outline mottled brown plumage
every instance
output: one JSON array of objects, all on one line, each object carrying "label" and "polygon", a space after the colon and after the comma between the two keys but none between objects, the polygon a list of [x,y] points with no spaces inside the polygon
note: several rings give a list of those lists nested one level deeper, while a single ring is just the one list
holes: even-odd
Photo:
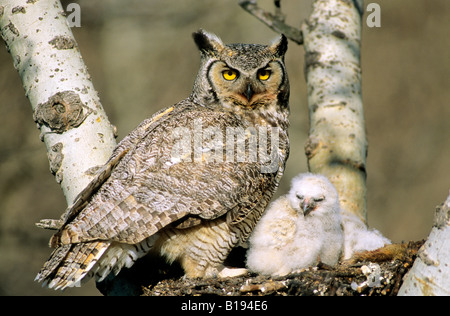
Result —
[{"label": "mottled brown plumage", "polygon": [[270,46],[243,44],[224,45],[218,37],[201,30],[194,34],[194,39],[201,52],[202,63],[190,97],[157,113],[143,122],[117,146],[108,162],[99,171],[96,178],[79,196],[66,214],[62,226],[51,239],[50,243],[55,250],[36,278],[51,288],[63,288],[76,285],[94,275],[101,281],[111,272],[116,274],[124,267],[129,267],[139,258],[152,251],[163,256],[170,262],[179,261],[184,269],[187,277],[210,277],[218,274],[227,255],[233,247],[247,239],[275,191],[283,172],[289,149],[287,126],[289,86],[283,60],[288,43],[284,35]]}]

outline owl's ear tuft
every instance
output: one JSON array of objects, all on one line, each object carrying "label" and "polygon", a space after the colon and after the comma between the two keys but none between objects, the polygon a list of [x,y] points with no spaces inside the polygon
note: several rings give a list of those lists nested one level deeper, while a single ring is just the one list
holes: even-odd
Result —
[{"label": "owl's ear tuft", "polygon": [[214,34],[210,33],[207,32],[201,29],[198,31],[193,33],[193,37],[196,44],[199,50],[203,53],[207,53],[221,52],[225,47],[225,46],[219,37]]},{"label": "owl's ear tuft", "polygon": [[269,47],[269,48],[274,55],[279,58],[283,57],[285,54],[287,50],[288,46],[288,41],[285,35],[283,34],[281,34],[281,36],[275,39]]}]

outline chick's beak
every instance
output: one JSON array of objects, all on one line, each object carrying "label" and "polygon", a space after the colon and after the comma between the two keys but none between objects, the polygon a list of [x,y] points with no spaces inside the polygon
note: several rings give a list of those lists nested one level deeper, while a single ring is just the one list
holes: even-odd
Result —
[{"label": "chick's beak", "polygon": [[306,216],[316,208],[316,204],[315,204],[314,200],[306,198],[306,199],[303,200],[300,205],[303,212],[304,216]]}]

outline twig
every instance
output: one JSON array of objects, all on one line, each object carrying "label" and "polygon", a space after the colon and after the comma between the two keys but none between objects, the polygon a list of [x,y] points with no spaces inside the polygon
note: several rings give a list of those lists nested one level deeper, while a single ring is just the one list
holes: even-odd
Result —
[{"label": "twig", "polygon": [[284,21],[284,16],[281,12],[280,1],[275,1],[276,12],[275,15],[260,8],[257,4],[256,0],[240,0],[239,5],[245,10],[254,16],[265,24],[273,30],[277,32],[282,33],[288,38],[300,45],[304,44],[303,43],[303,36],[301,30],[288,25]]}]

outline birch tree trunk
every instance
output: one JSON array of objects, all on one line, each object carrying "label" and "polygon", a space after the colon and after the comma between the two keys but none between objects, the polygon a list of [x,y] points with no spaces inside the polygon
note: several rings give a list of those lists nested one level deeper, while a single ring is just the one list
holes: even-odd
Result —
[{"label": "birch tree trunk", "polygon": [[316,0],[313,5],[313,10],[309,18],[302,26],[305,54],[305,75],[307,83],[310,124],[309,137],[305,146],[309,171],[326,175],[338,190],[342,209],[357,215],[366,223],[366,165],[367,145],[364,116],[361,92],[361,68],[360,61],[361,21],[363,1],[331,0]]},{"label": "birch tree trunk", "polygon": [[65,16],[60,0],[0,0],[0,28],[2,36],[13,59],[14,65],[20,75],[26,95],[30,102],[33,112],[33,117],[41,131],[41,137],[47,148],[51,172],[55,175],[56,181],[60,184],[69,206],[78,194],[92,179],[94,167],[105,164],[116,144],[113,129],[102,107]]},{"label": "birch tree trunk", "polygon": [[413,266],[404,279],[404,282],[399,292],[399,296],[450,296],[450,193],[446,200],[436,211],[434,223],[432,230],[426,242],[419,251],[418,257],[415,261]]}]

